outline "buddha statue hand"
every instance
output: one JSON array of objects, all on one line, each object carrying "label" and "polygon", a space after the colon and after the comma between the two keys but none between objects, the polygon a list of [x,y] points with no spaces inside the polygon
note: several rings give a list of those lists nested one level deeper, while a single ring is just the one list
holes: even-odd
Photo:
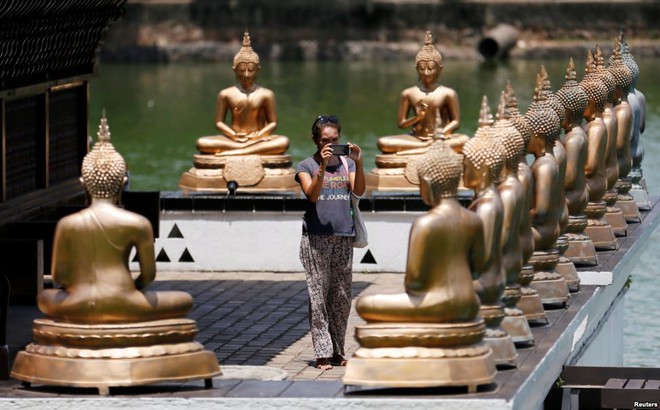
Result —
[{"label": "buddha statue hand", "polygon": [[238,142],[243,143],[247,142],[250,138],[249,138],[247,133],[240,133],[236,132],[232,138],[232,139]]}]

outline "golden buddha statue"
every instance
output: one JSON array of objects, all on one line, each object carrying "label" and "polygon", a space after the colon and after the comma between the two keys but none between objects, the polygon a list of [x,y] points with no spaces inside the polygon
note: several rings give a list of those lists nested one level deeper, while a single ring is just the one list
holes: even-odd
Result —
[{"label": "golden buddha statue", "polygon": [[[46,289],[38,297],[38,306],[48,319],[35,319],[34,327],[35,342],[18,355],[11,375],[22,381],[81,387],[97,387],[101,394],[108,394],[109,387],[147,384],[171,380],[206,379],[209,386],[211,377],[220,373],[215,355],[193,340],[197,330],[195,321],[184,318],[193,305],[192,297],[186,292],[142,290],[156,278],[152,225],[147,219],[116,206],[126,179],[126,164],[110,141],[110,132],[104,115],[99,126],[98,141],[83,160],[81,181],[91,201],[89,207],[60,220],[56,227],[53,245],[52,279],[63,288]],[[136,249],[140,267],[139,274],[134,280],[128,268],[132,248]]]},{"label": "golden buddha statue", "polygon": [[521,287],[519,283],[519,276],[523,263],[522,249],[520,233],[522,220],[522,214],[529,211],[524,207],[525,201],[524,190],[518,178],[519,163],[523,158],[525,141],[521,134],[509,120],[509,116],[506,108],[506,94],[502,92],[498,106],[497,119],[491,129],[492,136],[498,141],[503,150],[504,161],[501,181],[497,186],[503,209],[503,217],[501,235],[502,268],[505,278],[505,290],[501,299],[505,306],[505,316],[501,324],[502,328],[509,334],[513,342],[517,344],[533,344],[534,340],[527,320],[522,311],[516,307],[522,296]]},{"label": "golden buddha statue", "polygon": [[554,94],[565,108],[565,114],[562,123],[564,134],[558,142],[564,147],[566,155],[566,173],[564,179],[564,191],[569,217],[566,233],[569,241],[565,256],[576,264],[593,266],[597,264],[597,256],[592,240],[583,232],[587,225],[587,218],[585,211],[588,201],[588,195],[585,172],[585,168],[588,151],[588,143],[586,134],[581,125],[583,121],[583,114],[587,104],[587,95],[576,80],[576,71],[572,57],[567,68],[564,85]]},{"label": "golden buddha statue", "polygon": [[627,223],[637,223],[641,222],[639,210],[635,201],[629,192],[632,187],[632,183],[629,174],[632,168],[631,139],[633,124],[633,111],[628,101],[633,79],[632,72],[624,63],[620,51],[621,45],[618,38],[616,38],[613,53],[609,60],[609,69],[615,77],[617,86],[615,94],[619,102],[614,109],[618,124],[617,139],[617,154],[619,178],[615,186],[618,193],[616,206],[621,209]]},{"label": "golden buddha statue", "polygon": [[[557,205],[561,210],[559,222],[560,233],[555,244],[556,249],[559,253],[559,261],[556,267],[557,272],[563,276],[567,283],[570,292],[577,292],[579,289],[579,278],[574,263],[564,255],[569,245],[568,238],[565,234],[569,220],[569,213],[564,189],[562,187],[557,198]],[[561,126],[566,116],[566,110],[561,102],[552,91],[548,74],[542,64],[540,73],[542,80],[542,90],[549,105],[557,115]],[[567,169],[567,153],[565,147],[561,142],[560,137],[556,139],[552,148],[554,157],[557,162],[559,171],[558,177],[560,181],[565,181]]]},{"label": "golden buddha statue", "polygon": [[398,112],[398,128],[410,130],[405,134],[385,136],[378,139],[377,145],[382,154],[376,156],[376,167],[367,178],[367,190],[402,190],[417,191],[419,181],[416,180],[415,159],[425,152],[434,141],[442,140],[459,153],[462,145],[469,136],[454,133],[460,126],[460,106],[457,91],[438,83],[443,67],[441,54],[433,44],[433,39],[430,31],[426,31],[424,45],[414,59],[419,83],[402,91],[399,101]]},{"label": "golden buddha statue", "polygon": [[534,181],[532,171],[526,160],[527,148],[532,136],[532,129],[529,123],[520,112],[514,90],[508,80],[505,88],[506,110],[509,120],[517,131],[522,135],[524,143],[523,150],[523,156],[518,165],[518,178],[523,190],[523,200],[520,206],[522,210],[519,233],[522,259],[522,267],[518,276],[518,282],[521,287],[521,297],[516,306],[522,311],[529,323],[549,323],[539,293],[530,286],[534,276],[534,270],[529,261],[534,251],[534,243],[530,216],[529,211],[533,202],[534,190]]},{"label": "golden buddha statue", "polygon": [[582,117],[587,121],[583,127],[587,136],[587,156],[585,166],[585,172],[588,194],[588,204],[585,210],[588,220],[588,224],[584,232],[591,238],[596,250],[618,250],[618,243],[611,226],[604,218],[606,211],[606,204],[603,199],[607,189],[607,173],[606,154],[608,134],[606,125],[603,119],[603,113],[608,89],[595,72],[595,64],[591,51],[588,50],[584,77],[580,83],[580,87],[586,92],[588,102]]},{"label": "golden buddha statue", "polygon": [[368,324],[356,328],[356,338],[361,346],[348,361],[343,382],[348,385],[363,385],[401,387],[468,386],[469,391],[476,391],[476,385],[491,383],[496,371],[490,347],[482,341],[485,331],[484,321],[478,315],[479,301],[473,286],[473,280],[479,277],[485,266],[483,223],[477,215],[463,207],[456,198],[458,184],[462,169],[462,158],[442,142],[432,145],[420,159],[418,166],[421,198],[433,209],[415,220],[411,228],[405,277],[405,293],[390,295],[370,295],[358,297],[356,311]]},{"label": "golden buddha statue", "polygon": [[604,104],[604,108],[602,117],[607,130],[606,163],[607,173],[607,190],[603,198],[607,206],[607,210],[604,217],[607,222],[611,225],[613,231],[616,236],[627,236],[627,225],[622,210],[616,206],[618,193],[615,187],[619,177],[617,150],[618,121],[614,109],[615,105],[619,105],[620,100],[616,95],[616,79],[610,70],[605,67],[605,62],[602,51],[597,44],[593,56],[593,62],[587,75],[594,76],[602,82],[607,88],[607,97]]},{"label": "golden buddha statue", "polygon": [[650,210],[651,205],[646,184],[641,166],[644,156],[644,146],[641,139],[641,135],[644,131],[645,127],[646,107],[646,99],[644,93],[637,89],[637,83],[640,72],[639,67],[629,50],[623,31],[621,31],[619,38],[621,55],[624,63],[631,71],[633,79],[628,95],[628,101],[633,112],[633,123],[631,132],[630,145],[632,160],[632,167],[629,176],[631,180],[632,186],[630,193],[634,198],[640,210]]},{"label": "golden buddha statue", "polygon": [[504,165],[504,151],[500,141],[494,137],[491,123],[486,116],[490,116],[490,111],[482,108],[489,105],[485,96],[482,105],[480,124],[486,124],[479,127],[477,134],[463,145],[464,163],[464,186],[475,191],[475,197],[468,208],[476,213],[483,221],[486,265],[481,275],[474,281],[475,289],[481,301],[480,316],[484,318],[487,328],[485,340],[492,348],[495,362],[498,366],[516,366],[517,355],[512,339],[500,325],[505,316],[504,305],[501,300],[506,286],[506,277],[502,265],[502,237],[504,209],[496,184],[500,182]]},{"label": "golden buddha statue", "polygon": [[529,262],[534,266],[534,279],[530,285],[537,290],[544,305],[566,304],[568,296],[568,288],[565,280],[555,269],[559,260],[559,254],[556,248],[556,242],[561,232],[560,222],[565,208],[565,203],[558,203],[557,198],[563,190],[563,182],[560,178],[560,168],[554,155],[553,147],[560,133],[560,123],[559,118],[548,102],[546,94],[543,89],[544,76],[540,72],[537,76],[534,99],[525,116],[532,129],[532,137],[528,146],[528,152],[532,154],[535,159],[531,166],[534,182],[534,193],[530,214],[534,244],[534,252]]},{"label": "golden buddha statue", "polygon": [[[242,46],[234,58],[232,68],[236,76],[237,84],[220,91],[217,97],[216,104],[215,126],[221,134],[201,137],[196,141],[196,147],[199,152],[193,159],[195,167],[183,174],[178,185],[185,191],[227,191],[227,183],[235,181],[241,190],[248,192],[271,191],[297,191],[298,185],[294,179],[291,158],[285,154],[289,146],[289,138],[274,134],[278,124],[275,95],[273,91],[260,85],[256,81],[261,68],[258,54],[252,49],[249,33],[245,31]],[[225,123],[229,115],[231,122]]]}]

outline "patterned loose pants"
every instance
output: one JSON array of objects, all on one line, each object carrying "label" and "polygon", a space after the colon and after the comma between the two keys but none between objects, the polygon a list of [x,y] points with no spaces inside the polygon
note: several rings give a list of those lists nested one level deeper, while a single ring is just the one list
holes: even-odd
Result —
[{"label": "patterned loose pants", "polygon": [[352,261],[353,257],[352,237],[312,235],[303,234],[301,242],[300,251],[300,259],[306,271],[306,278],[310,300],[310,306],[309,317],[313,344],[316,358],[329,358],[335,355],[344,355],[344,344],[348,318],[351,306]]}]

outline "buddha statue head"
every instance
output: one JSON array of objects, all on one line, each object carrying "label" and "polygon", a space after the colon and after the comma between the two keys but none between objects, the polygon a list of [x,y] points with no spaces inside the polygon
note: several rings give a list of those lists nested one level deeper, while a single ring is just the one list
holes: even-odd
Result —
[{"label": "buddha statue head", "polygon": [[487,107],[487,100],[485,96],[482,100],[482,108],[479,121],[480,127],[475,133],[475,136],[466,142],[463,148],[464,162],[464,185],[478,193],[492,183],[497,183],[501,180],[504,163],[504,153],[500,141],[495,136],[491,119],[490,109],[484,109],[484,103]]},{"label": "buddha statue head", "polygon": [[126,181],[126,164],[123,158],[115,149],[113,145],[110,141],[110,132],[104,110],[97,135],[98,141],[84,158],[82,164],[81,175],[81,182],[88,193],[94,198],[114,198],[120,193]]},{"label": "buddha statue head", "polygon": [[582,122],[583,118],[583,114],[588,102],[587,95],[576,80],[576,71],[572,57],[570,58],[568,66],[566,70],[565,81],[564,85],[559,89],[555,95],[570,114],[567,123],[573,126],[579,126]]},{"label": "buddha statue head", "polygon": [[[603,112],[608,90],[605,84],[601,81],[596,72],[595,62],[592,55],[591,50],[588,50],[587,55],[587,59],[585,69],[585,75],[580,83],[580,87],[584,90],[588,100],[594,102],[594,109],[599,112]],[[596,114],[585,111],[585,118],[589,119]]]},{"label": "buddha statue head", "polygon": [[430,146],[426,153],[419,158],[417,169],[420,182],[420,195],[426,204],[430,206],[435,206],[444,198],[451,198],[456,196],[457,191],[462,169],[462,157],[451,148],[442,142],[436,142]]},{"label": "buddha statue head", "polygon": [[543,65],[541,65],[540,73],[542,80],[542,90],[546,97],[546,99],[549,105],[555,112],[559,118],[561,124],[564,119],[565,113],[565,109],[559,100],[555,96],[552,91],[551,85],[547,71]]},{"label": "buddha statue head", "polygon": [[433,39],[430,30],[425,31],[424,45],[415,57],[415,66],[417,70],[420,81],[424,83],[433,83],[437,80],[443,68],[442,57],[440,53],[433,43]]},{"label": "buddha statue head", "polygon": [[261,67],[260,66],[259,57],[252,48],[249,34],[246,30],[244,34],[242,47],[235,56],[233,60],[233,64],[232,68],[235,74],[237,79],[243,87],[249,89],[253,86]]},{"label": "buddha statue head", "polygon": [[622,57],[619,39],[615,39],[615,43],[612,55],[609,60],[609,68],[616,80],[617,86],[621,87],[621,91],[625,97],[629,92],[633,82],[633,73],[624,63]]},{"label": "buddha statue head", "polygon": [[508,119],[516,129],[522,136],[524,143],[524,150],[526,153],[526,150],[532,135],[532,130],[529,123],[519,111],[516,95],[509,81],[507,81],[504,94],[505,94],[506,105],[505,107]]},{"label": "buddha statue head", "polygon": [[504,165],[506,169],[517,171],[520,162],[524,154],[524,148],[525,142],[521,134],[509,119],[508,113],[506,109],[506,98],[504,90],[501,94],[498,106],[497,119],[491,128],[493,136],[498,139],[501,146],[502,153],[504,158]]},{"label": "buddha statue head", "polygon": [[629,50],[623,31],[620,31],[619,41],[620,45],[620,50],[622,58],[624,63],[631,71],[633,77],[632,88],[636,88],[636,86],[639,76],[640,72],[639,67]]},{"label": "buddha statue head", "polygon": [[605,85],[607,89],[607,101],[615,103],[616,79],[613,74],[605,65],[605,60],[601,49],[599,45],[597,44],[593,55],[595,67],[595,72],[598,77]]},{"label": "buddha statue head", "polygon": [[530,148],[534,136],[543,137],[546,144],[553,145],[555,141],[560,135],[561,129],[559,117],[551,106],[547,99],[547,95],[543,89],[543,79],[542,74],[538,73],[535,89],[534,99],[525,116],[531,127],[533,134],[532,140],[527,148],[531,152],[535,152]]}]

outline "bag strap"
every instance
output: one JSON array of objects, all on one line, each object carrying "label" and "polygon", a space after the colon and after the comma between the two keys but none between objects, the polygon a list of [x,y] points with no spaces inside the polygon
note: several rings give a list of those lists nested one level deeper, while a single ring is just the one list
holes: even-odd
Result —
[{"label": "bag strap", "polygon": [[[359,201],[360,197],[353,193],[352,189],[349,189],[351,197],[351,206],[354,210],[356,207],[359,211]],[[347,171],[347,173],[349,176],[349,187],[350,185],[350,173],[347,161],[345,157],[341,156],[339,157],[344,166]]]},{"label": "bag strap", "polygon": [[[350,173],[347,161],[345,157],[343,156],[339,156],[339,158],[344,166],[347,172],[347,174],[349,177],[349,187],[350,185]],[[360,197],[354,193],[353,193],[352,189],[349,189],[351,196],[355,198],[359,199]]]},{"label": "bag strap", "polygon": [[348,174],[350,177],[350,173],[347,161],[345,157],[343,156],[339,156],[339,158],[344,166],[347,172],[347,176]]}]

